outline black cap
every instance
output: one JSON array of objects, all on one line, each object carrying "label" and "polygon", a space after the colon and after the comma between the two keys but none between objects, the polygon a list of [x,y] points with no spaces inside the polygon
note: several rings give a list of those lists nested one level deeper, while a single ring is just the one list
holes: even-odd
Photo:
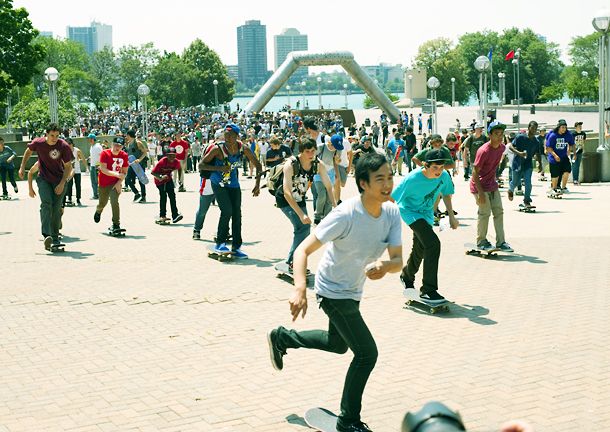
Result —
[{"label": "black cap", "polygon": [[574,127],[578,127],[576,126],[581,125],[584,123],[580,121],[579,121],[575,123]]},{"label": "black cap", "polygon": [[558,126],[566,126],[567,128],[567,124],[566,120],[562,119],[561,118],[558,122]]},{"label": "black cap", "polygon": [[120,145],[124,145],[124,139],[121,137],[116,137],[113,139],[113,143],[120,144]]},{"label": "black cap", "polygon": [[443,140],[442,136],[438,134],[432,134],[431,136],[430,134],[429,140],[431,141],[441,139],[439,140]]},{"label": "black cap", "polygon": [[177,153],[176,148],[171,147],[167,149],[166,154],[175,154]]},{"label": "black cap", "polygon": [[441,149],[431,149],[431,150],[427,152],[425,159],[426,162],[437,162],[441,161],[445,162],[446,161],[446,157],[445,152]]}]

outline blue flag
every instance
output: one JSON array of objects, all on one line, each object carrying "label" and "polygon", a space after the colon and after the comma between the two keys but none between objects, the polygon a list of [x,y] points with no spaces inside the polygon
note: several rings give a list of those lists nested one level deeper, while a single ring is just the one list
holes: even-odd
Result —
[{"label": "blue flag", "polygon": [[492,49],[490,46],[490,51],[488,57],[491,62],[492,59]]}]

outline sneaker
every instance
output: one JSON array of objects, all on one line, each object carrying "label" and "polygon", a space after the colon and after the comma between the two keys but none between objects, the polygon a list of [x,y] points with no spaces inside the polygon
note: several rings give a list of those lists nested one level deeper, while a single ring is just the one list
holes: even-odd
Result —
[{"label": "sneaker", "polygon": [[508,243],[505,242],[497,246],[501,251],[506,252],[514,252],[514,249],[511,248]]},{"label": "sneaker", "polygon": [[566,188],[562,188],[561,191],[562,194],[568,194],[570,193],[568,189]]},{"label": "sneaker", "polygon": [[516,192],[515,190],[515,195],[519,196],[523,196],[524,194],[525,193],[521,190],[517,190]]},{"label": "sneaker", "polygon": [[120,230],[120,225],[118,224],[113,224],[111,228],[112,228],[112,231],[116,231]]},{"label": "sneaker", "polygon": [[[60,245],[61,244],[59,238],[55,238],[57,239],[52,239],[52,242],[51,247],[56,247]],[[46,244],[46,240],[45,238],[45,242]]]},{"label": "sneaker", "polygon": [[574,181],[573,184],[575,185],[579,185],[582,184],[578,181]]},{"label": "sneaker", "polygon": [[346,427],[344,426],[340,426],[338,423],[336,426],[336,430],[339,432],[372,432],[372,431],[368,426],[368,425],[360,421],[358,421],[358,422],[350,424],[350,425]]},{"label": "sneaker", "polygon": [[193,234],[192,239],[195,240],[200,240],[200,231],[193,231]]},{"label": "sneaker", "polygon": [[507,192],[509,201],[513,201],[514,193],[512,191],[508,190]]},{"label": "sneaker", "polygon": [[81,206],[82,204],[80,200],[81,199],[77,199],[76,203],[77,203],[78,206]]},{"label": "sneaker", "polygon": [[178,192],[186,192],[186,189],[184,187],[180,187],[178,190]]},{"label": "sneaker", "polygon": [[220,245],[216,245],[215,250],[216,253],[225,253],[230,252],[230,250],[226,245],[225,243],[224,243]]},{"label": "sneaker", "polygon": [[283,369],[283,356],[287,354],[285,350],[280,350],[277,346],[277,337],[278,329],[271,329],[267,334],[267,338],[269,346],[270,352],[270,356],[272,365],[275,369],[279,371]]},{"label": "sneaker", "polygon": [[405,278],[403,274],[400,275],[400,280],[405,290],[406,289],[411,289],[415,288],[414,283],[414,281],[409,280]]},{"label": "sneaker", "polygon": [[44,240],[44,245],[45,249],[49,250],[53,241],[52,237],[50,236],[46,236]]},{"label": "sneaker", "polygon": [[143,195],[142,198],[137,202],[142,203],[146,203],[146,199]]},{"label": "sneaker", "polygon": [[485,239],[477,245],[477,249],[484,250],[493,249],[493,247],[491,243],[487,240]]},{"label": "sneaker", "polygon": [[18,187],[16,184],[14,187],[14,192],[17,193],[18,193]]},{"label": "sneaker", "polygon": [[316,226],[320,224],[321,220],[316,218],[314,218],[314,226]]},{"label": "sneaker", "polygon": [[101,214],[96,211],[94,213],[94,221],[95,223],[99,223],[101,218]]},{"label": "sneaker", "polygon": [[141,197],[142,196],[138,193],[137,192],[134,196],[133,200],[134,202],[138,201]]},{"label": "sneaker", "polygon": [[183,219],[183,215],[179,214],[173,218],[172,222],[175,223],[176,223]]},{"label": "sneaker", "polygon": [[530,207],[532,206],[532,202],[531,200],[529,201],[524,200],[523,203],[526,207]]},{"label": "sneaker", "polygon": [[436,302],[440,303],[445,301],[445,298],[436,291],[431,291],[433,292],[425,293],[421,293],[419,298],[428,302]]},{"label": "sneaker", "polygon": [[248,258],[247,254],[244,253],[241,249],[242,248],[238,248],[238,249],[233,251],[235,254],[235,258],[246,259]]}]

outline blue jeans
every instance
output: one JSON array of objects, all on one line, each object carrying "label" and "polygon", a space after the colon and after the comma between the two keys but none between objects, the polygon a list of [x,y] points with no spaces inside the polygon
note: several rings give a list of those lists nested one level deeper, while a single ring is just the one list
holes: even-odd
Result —
[{"label": "blue jeans", "polygon": [[532,168],[524,170],[516,171],[512,170],[512,178],[510,182],[509,189],[512,193],[521,183],[522,179],[525,184],[524,201],[531,202],[531,193],[532,187],[531,178],[533,169]]},{"label": "blue jeans", "polygon": [[[292,224],[294,229],[294,236],[292,245],[287,258],[285,262],[289,265],[293,263],[293,258],[294,252],[304,239],[309,235],[310,231],[310,224],[303,224],[300,219],[299,215],[289,206],[280,208],[285,215],[286,215]],[[301,210],[307,215],[307,211],[306,207],[301,207]]]},{"label": "blue jeans", "polygon": [[581,152],[576,154],[576,159],[574,163],[573,161],[572,167],[573,182],[579,182],[579,176],[580,166],[582,158],[583,153]]},{"label": "blue jeans", "polygon": [[63,199],[67,189],[65,184],[63,190],[59,195],[54,192],[57,185],[37,176],[36,180],[38,187],[40,200],[41,200],[40,208],[41,230],[44,235],[52,237],[53,241],[57,243],[59,240],[59,234],[62,218],[62,207]]},{"label": "blue jeans", "polygon": [[194,227],[194,231],[201,231],[207,212],[214,197],[214,194],[208,195],[200,195],[199,208],[196,214],[195,224]]},{"label": "blue jeans", "polygon": [[90,167],[90,176],[91,184],[93,192],[93,198],[98,199],[98,167],[93,165],[91,166]]}]

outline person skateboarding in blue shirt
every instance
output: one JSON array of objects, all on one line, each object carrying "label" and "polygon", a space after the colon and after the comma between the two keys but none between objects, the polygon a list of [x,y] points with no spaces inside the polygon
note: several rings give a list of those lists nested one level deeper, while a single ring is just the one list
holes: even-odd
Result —
[{"label": "person skateboarding in blue shirt", "polygon": [[515,188],[521,185],[521,181],[525,182],[524,203],[525,207],[530,207],[532,202],[531,196],[532,186],[531,180],[533,169],[532,157],[536,157],[540,158],[539,149],[539,142],[536,136],[538,125],[536,121],[531,121],[528,125],[528,132],[517,135],[511,144],[509,144],[509,150],[515,154],[511,168],[513,173],[508,192],[508,199],[512,202]]}]

